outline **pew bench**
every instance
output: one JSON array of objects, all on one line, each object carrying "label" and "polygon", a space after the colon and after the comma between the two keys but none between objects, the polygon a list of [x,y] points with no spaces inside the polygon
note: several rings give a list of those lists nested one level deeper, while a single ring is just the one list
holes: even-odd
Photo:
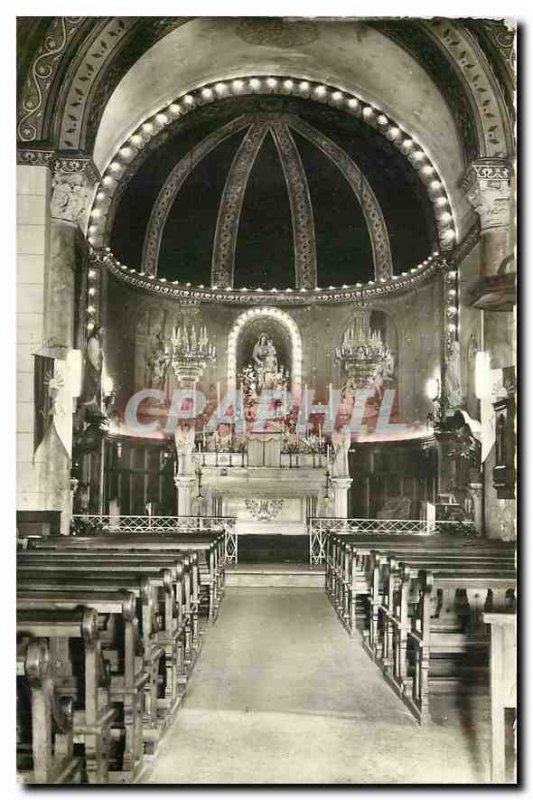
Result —
[{"label": "pew bench", "polygon": [[[17,758],[19,774],[25,783],[52,784],[71,782],[85,782],[91,784],[106,784],[108,780],[111,725],[116,712],[112,705],[109,692],[110,674],[102,658],[97,612],[89,608],[83,608],[73,611],[18,611],[17,616],[17,705],[18,715]],[[81,653],[83,665],[81,679],[74,684],[70,647]],[[83,745],[84,758],[76,754],[77,745]],[[24,704],[29,692],[30,716]],[[25,729],[25,722],[31,718],[31,730]]]},{"label": "pew bench", "polygon": [[108,771],[109,783],[132,783],[138,780],[143,767],[142,712],[143,695],[150,676],[144,665],[142,640],[138,631],[135,596],[132,592],[122,592],[84,591],[80,589],[55,591],[37,591],[20,587],[17,592],[17,612],[43,612],[50,613],[76,611],[81,607],[94,609],[98,616],[98,626],[103,658],[109,662],[110,668],[109,697],[117,712],[113,725],[113,741],[117,744],[112,755],[114,767]]}]

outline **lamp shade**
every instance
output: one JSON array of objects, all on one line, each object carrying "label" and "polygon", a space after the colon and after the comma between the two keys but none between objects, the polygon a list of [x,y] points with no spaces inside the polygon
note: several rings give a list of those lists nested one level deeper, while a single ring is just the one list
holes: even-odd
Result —
[{"label": "lamp shade", "polygon": [[72,397],[76,398],[80,396],[82,388],[82,350],[74,349],[69,351],[66,361],[67,361],[67,369],[69,377]]}]

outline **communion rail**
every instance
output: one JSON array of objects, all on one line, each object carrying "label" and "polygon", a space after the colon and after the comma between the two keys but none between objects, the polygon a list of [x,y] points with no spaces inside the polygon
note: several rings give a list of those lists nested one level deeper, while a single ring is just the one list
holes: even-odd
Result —
[{"label": "communion rail", "polygon": [[178,516],[129,515],[72,514],[71,531],[72,535],[89,535],[93,533],[130,534],[147,534],[206,533],[223,531],[225,536],[225,564],[236,564],[238,560],[238,537],[235,527],[236,517],[208,516]]},{"label": "communion rail", "polygon": [[468,521],[435,521],[415,519],[388,519],[318,517],[308,519],[310,564],[322,564],[325,560],[325,548],[327,533],[354,535],[414,535],[427,536],[435,534],[444,534],[470,536],[476,536],[476,530],[473,524]]}]

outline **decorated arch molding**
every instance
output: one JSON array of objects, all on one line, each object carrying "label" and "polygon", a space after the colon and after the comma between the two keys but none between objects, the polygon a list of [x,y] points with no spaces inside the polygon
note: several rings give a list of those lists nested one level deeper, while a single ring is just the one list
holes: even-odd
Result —
[{"label": "decorated arch molding", "polygon": [[[228,97],[264,93],[299,96],[321,103],[326,103],[360,119],[389,140],[412,165],[424,186],[433,206],[440,250],[446,252],[453,249],[457,238],[454,212],[445,184],[430,156],[419,141],[415,141],[409,133],[398,126],[395,121],[375,106],[335,87],[287,77],[263,77],[241,78],[204,86],[177,99],[141,124],[138,128],[118,149],[105,172],[91,212],[91,223],[88,229],[89,242],[95,247],[106,246],[107,218],[114,206],[114,197],[118,187],[125,175],[131,176],[137,168],[136,160],[141,161],[143,148],[149,143],[153,146],[158,134],[182,116],[192,112],[199,107]],[[364,191],[368,200],[371,195]]]},{"label": "decorated arch molding", "polygon": [[262,307],[247,310],[237,318],[228,336],[227,345],[227,386],[229,391],[236,389],[237,371],[237,345],[240,334],[249,323],[259,318],[273,319],[280,323],[288,332],[291,344],[291,389],[293,393],[300,390],[302,379],[302,342],[300,333],[297,325],[293,318],[287,313],[278,308],[272,307]]},{"label": "decorated arch molding", "polygon": [[183,157],[172,170],[161,189],[151,212],[144,241],[142,258],[143,270],[148,274],[157,274],[157,268],[162,235],[170,210],[177,194],[191,172],[200,162],[207,155],[222,142],[234,134],[250,125],[252,121],[251,117],[244,115],[232,120],[211,133]]},{"label": "decorated arch molding", "polygon": [[350,186],[362,209],[368,227],[373,255],[375,277],[378,279],[389,278],[393,273],[390,243],[384,217],[377,199],[369,183],[357,165],[346,152],[330,139],[301,118],[291,115],[288,119],[289,125],[305,137],[322,151],[340,171]]},{"label": "decorated arch molding", "polygon": [[473,35],[462,25],[452,20],[437,18],[420,22],[427,34],[435,40],[445,52],[446,56],[463,80],[463,84],[470,97],[472,110],[476,123],[479,155],[487,157],[504,157],[514,153],[513,134],[503,95],[495,75],[485,55]]},{"label": "decorated arch molding", "polygon": [[314,221],[311,201],[307,179],[299,153],[292,136],[287,126],[279,121],[275,121],[272,126],[272,133],[281,161],[289,196],[292,222],[296,279],[296,288],[314,288],[317,284],[316,247]]},{"label": "decorated arch molding", "polygon": [[317,283],[316,246],[312,206],[305,173],[296,145],[288,128],[293,128],[315,145],[339,170],[349,185],[362,209],[369,232],[373,256],[375,279],[388,279],[393,272],[389,237],[381,208],[369,183],[357,165],[344,150],[315,128],[297,116],[288,114],[243,115],[213,132],[181,159],[166,180],[157,198],[151,213],[144,241],[142,262],[144,273],[156,275],[163,232],[170,209],[186,178],[203,157],[224,140],[247,125],[251,126],[234,158],[227,177],[218,214],[213,251],[211,285],[220,288],[232,287],[234,283],[234,266],[238,229],[243,199],[250,173],[268,127],[272,132],[277,147],[287,186],[290,203],[294,244],[296,287],[312,289]]},{"label": "decorated arch molding", "polygon": [[[110,96],[127,70],[160,38],[194,18],[172,17],[53,17],[29,63],[18,97],[18,141],[23,142],[46,141],[62,149],[81,149],[85,142],[93,140],[95,127]],[[460,20],[433,19],[416,23],[421,36],[422,50],[419,59],[425,68],[424,40],[438,43],[447,62],[462,78],[460,90],[468,110],[480,120],[477,126],[478,156],[509,155],[513,152],[512,124],[496,75],[477,39]],[[503,48],[498,33],[489,28],[484,35],[491,37],[492,49],[501,60],[509,59],[508,53],[512,50],[512,33],[505,36]],[[374,24],[388,35],[387,20]],[[456,116],[459,112],[454,104],[449,107]],[[502,154],[501,142],[505,140],[507,148]],[[51,122],[55,120],[55,130],[50,129]],[[481,21],[487,29],[487,21]]]},{"label": "decorated arch molding", "polygon": [[236,247],[239,223],[245,192],[251,171],[269,128],[267,120],[255,121],[247,131],[233,159],[227,175],[219,208],[215,233],[212,260],[211,284],[222,288],[233,286],[233,281]]}]

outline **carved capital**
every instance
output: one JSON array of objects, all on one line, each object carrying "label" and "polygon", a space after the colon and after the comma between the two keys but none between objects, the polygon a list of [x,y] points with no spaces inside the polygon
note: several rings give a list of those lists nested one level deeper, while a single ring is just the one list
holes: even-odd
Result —
[{"label": "carved capital", "polygon": [[99,178],[98,172],[90,158],[84,156],[76,157],[66,155],[56,154],[50,165],[53,171],[51,207],[51,214],[53,218],[72,223],[84,229],[92,198],[92,193],[94,185]]},{"label": "carved capital", "polygon": [[470,164],[463,181],[463,189],[471,205],[478,214],[480,219],[482,232],[491,228],[509,226],[510,220],[511,180],[513,172],[511,163],[508,159],[494,158],[483,158],[475,161]]}]

